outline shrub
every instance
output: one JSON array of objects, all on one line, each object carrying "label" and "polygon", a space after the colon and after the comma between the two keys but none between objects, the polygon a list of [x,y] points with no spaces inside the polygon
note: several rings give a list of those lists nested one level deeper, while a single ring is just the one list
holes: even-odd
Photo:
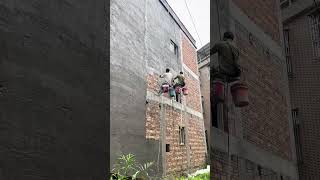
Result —
[{"label": "shrub", "polygon": [[112,170],[112,177],[110,178],[111,180],[116,179],[120,180],[137,179],[135,180],[142,179],[150,179],[149,173],[148,172],[150,168],[153,164],[153,162],[149,162],[144,164],[138,164],[134,155],[133,154],[130,154],[126,155],[121,155],[117,160],[117,161]]}]

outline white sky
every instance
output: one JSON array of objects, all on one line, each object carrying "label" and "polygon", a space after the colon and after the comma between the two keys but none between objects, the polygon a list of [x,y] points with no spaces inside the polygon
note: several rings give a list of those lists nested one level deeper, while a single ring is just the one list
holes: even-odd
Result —
[{"label": "white sky", "polygon": [[[167,1],[182,22],[191,34],[196,41],[196,45],[198,49],[210,42],[210,0],[167,0]],[[186,6],[185,1],[187,4],[193,19],[201,41],[199,39]]]}]

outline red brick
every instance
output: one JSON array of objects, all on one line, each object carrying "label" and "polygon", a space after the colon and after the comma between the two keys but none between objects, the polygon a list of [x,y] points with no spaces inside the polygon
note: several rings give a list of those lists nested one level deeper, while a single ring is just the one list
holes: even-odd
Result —
[{"label": "red brick", "polygon": [[192,72],[198,75],[197,55],[196,49],[195,48],[189,40],[185,35],[183,35],[182,40],[182,48],[183,62],[188,68],[192,70]]}]

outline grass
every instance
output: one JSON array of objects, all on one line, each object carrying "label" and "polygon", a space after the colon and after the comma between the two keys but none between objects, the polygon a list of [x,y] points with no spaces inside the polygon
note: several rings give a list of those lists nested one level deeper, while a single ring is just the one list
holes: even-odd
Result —
[{"label": "grass", "polygon": [[181,177],[175,180],[209,180],[210,178],[210,177],[209,173],[204,173],[206,174],[200,174],[194,177],[184,178],[186,177]]}]

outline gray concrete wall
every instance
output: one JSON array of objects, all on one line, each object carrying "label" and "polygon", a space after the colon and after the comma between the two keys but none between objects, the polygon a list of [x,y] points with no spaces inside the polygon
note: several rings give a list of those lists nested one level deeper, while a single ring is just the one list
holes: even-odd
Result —
[{"label": "gray concrete wall", "polygon": [[[169,68],[177,73],[182,70],[182,66],[181,59],[182,58],[181,51],[181,38],[182,32],[174,20],[161,4],[158,0],[149,0],[147,6],[147,13],[146,34],[146,38],[145,40],[147,49],[146,54],[146,64],[148,68],[148,73],[154,72],[158,74],[165,72],[165,68]],[[179,55],[177,56],[170,51],[169,47],[171,39],[178,45]]]},{"label": "gray concrete wall", "polygon": [[167,67],[172,69],[177,72],[182,69],[181,60],[181,56],[177,57],[170,51],[169,47],[171,38],[179,47],[179,51],[181,51],[180,42],[181,31],[159,0],[135,0],[131,1],[123,0],[111,0],[111,30],[110,34],[111,38],[111,46],[110,51],[111,57],[110,61],[111,71],[111,138],[111,166],[117,155],[131,153],[135,154],[139,162],[156,161],[159,151],[159,142],[145,139],[146,88],[147,90],[146,78],[148,73],[163,73]]},{"label": "gray concrete wall", "polygon": [[145,141],[145,93],[146,83],[145,79],[146,73],[144,52],[145,50],[144,38],[145,34],[145,1],[137,0],[132,1],[120,0],[113,0],[110,5],[110,79],[111,83],[110,96],[110,139],[111,137],[110,148],[111,167],[118,155],[132,153],[138,157],[138,160],[145,161],[150,161],[155,159],[156,145],[154,141],[149,143]]},{"label": "gray concrete wall", "polygon": [[108,170],[106,166],[108,161],[107,140],[108,133],[106,111],[107,107],[106,86],[107,81],[106,40],[107,31],[105,30],[107,19],[103,1],[52,1],[44,0],[25,1],[0,0],[0,84],[1,88],[0,107],[0,180],[31,180],[40,179],[45,180],[60,179],[80,180],[97,179],[105,179]]}]

